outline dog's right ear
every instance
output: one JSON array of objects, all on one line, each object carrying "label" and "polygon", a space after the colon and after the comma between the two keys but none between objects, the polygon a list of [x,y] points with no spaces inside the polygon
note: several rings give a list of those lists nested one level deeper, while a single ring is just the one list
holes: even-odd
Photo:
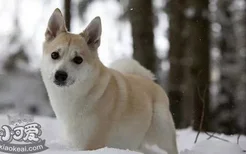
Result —
[{"label": "dog's right ear", "polygon": [[89,46],[92,48],[97,49],[100,45],[102,29],[101,26],[101,20],[99,16],[98,16],[94,18],[88,25],[82,33],[79,34],[85,37],[83,38],[85,38],[88,45]]},{"label": "dog's right ear", "polygon": [[60,10],[61,9],[56,8],[52,14],[48,22],[48,24],[45,34],[45,40],[48,41],[53,40],[56,36],[62,32],[66,32],[67,31],[64,18]]}]

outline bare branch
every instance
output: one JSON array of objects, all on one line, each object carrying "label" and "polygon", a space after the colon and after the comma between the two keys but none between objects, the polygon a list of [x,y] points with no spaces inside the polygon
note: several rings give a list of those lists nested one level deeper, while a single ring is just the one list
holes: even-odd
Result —
[{"label": "bare branch", "polygon": [[[240,133],[237,138],[237,144],[240,146],[239,144],[241,135]],[[243,152],[246,152],[246,150],[243,149]]]},{"label": "bare branch", "polygon": [[203,123],[205,112],[205,102],[204,98],[206,94],[207,88],[205,88],[205,89],[202,97],[200,91],[200,90],[197,86],[198,94],[202,102],[202,106],[203,104],[202,109],[202,113],[200,121],[199,130],[196,136],[194,143],[196,143],[198,139],[200,133],[202,129]]},{"label": "bare branch", "polygon": [[206,134],[210,137],[207,139],[215,138],[221,140],[221,141],[230,142],[230,141],[219,137],[214,135],[216,133],[210,134],[207,132],[204,133]]}]

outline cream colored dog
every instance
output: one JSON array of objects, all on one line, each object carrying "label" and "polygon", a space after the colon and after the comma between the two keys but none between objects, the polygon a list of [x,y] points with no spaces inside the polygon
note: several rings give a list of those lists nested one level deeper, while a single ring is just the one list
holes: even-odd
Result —
[{"label": "cream colored dog", "polygon": [[145,144],[155,145],[171,154],[177,154],[175,129],[172,117],[169,110],[169,103],[168,98],[163,89],[152,81],[153,77],[152,73],[140,65],[137,61],[124,59],[117,61],[112,64],[112,68],[105,67],[98,58],[97,50],[100,44],[101,28],[101,21],[99,17],[94,18],[82,33],[78,34],[72,34],[67,31],[63,17],[60,10],[56,9],[50,17],[45,35],[45,41],[43,45],[43,55],[41,69],[42,76],[47,90],[52,107],[58,119],[61,123],[67,139],[73,146],[81,150],[92,150],[104,147],[108,147],[133,150],[138,151],[142,151]]}]

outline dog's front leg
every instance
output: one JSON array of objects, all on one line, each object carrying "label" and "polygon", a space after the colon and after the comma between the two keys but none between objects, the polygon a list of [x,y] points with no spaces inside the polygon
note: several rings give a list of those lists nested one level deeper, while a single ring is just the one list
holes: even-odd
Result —
[{"label": "dog's front leg", "polygon": [[87,143],[85,147],[85,150],[94,150],[102,148],[106,146],[105,139],[105,135],[104,135],[100,133],[97,133],[91,137],[90,138]]},{"label": "dog's front leg", "polygon": [[85,150],[94,150],[105,147],[107,143],[108,135],[109,130],[108,125],[102,124],[103,125],[98,125],[98,126],[94,131],[90,137],[89,135],[89,138],[85,146]]}]

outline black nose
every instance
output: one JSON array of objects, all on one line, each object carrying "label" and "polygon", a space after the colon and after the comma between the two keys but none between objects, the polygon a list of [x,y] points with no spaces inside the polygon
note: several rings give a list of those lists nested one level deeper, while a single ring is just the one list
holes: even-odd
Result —
[{"label": "black nose", "polygon": [[66,80],[68,76],[68,74],[64,71],[59,70],[59,72],[58,70],[55,74],[55,80],[59,82],[63,82],[66,81]]}]

